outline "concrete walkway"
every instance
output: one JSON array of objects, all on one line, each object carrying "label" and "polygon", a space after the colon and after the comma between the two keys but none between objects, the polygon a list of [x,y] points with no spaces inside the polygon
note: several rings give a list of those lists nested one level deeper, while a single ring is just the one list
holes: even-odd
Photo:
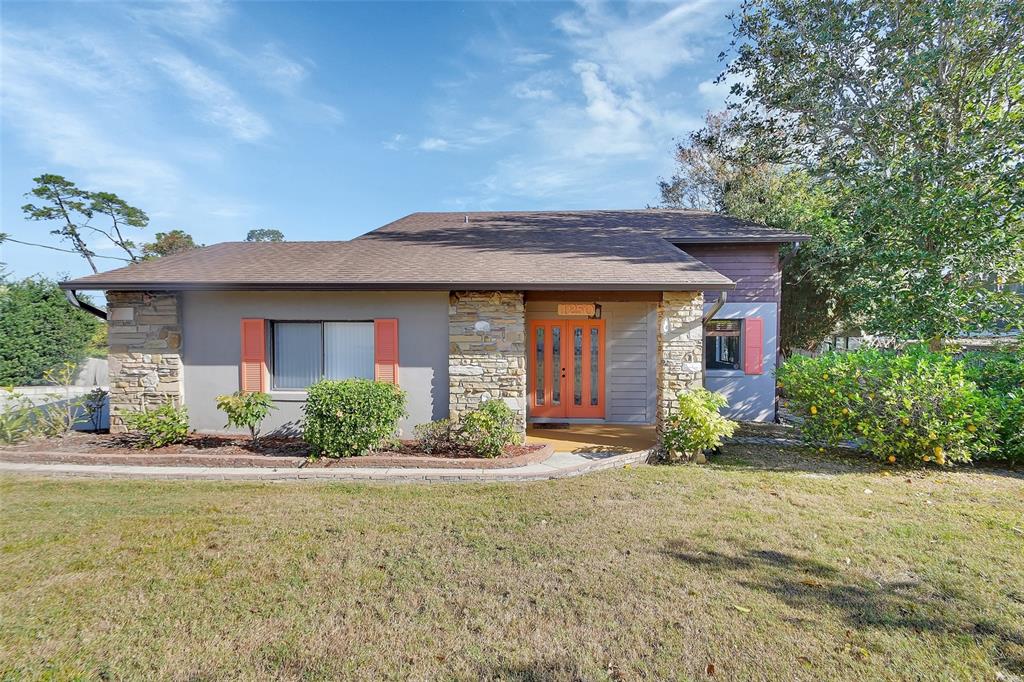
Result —
[{"label": "concrete walkway", "polygon": [[0,462],[0,474],[17,474],[104,478],[257,481],[284,481],[307,480],[336,481],[367,481],[401,483],[424,482],[520,482],[566,478],[597,471],[645,463],[650,455],[647,449],[623,454],[557,452],[543,462],[520,467],[499,469],[401,468],[340,467],[332,468],[288,468],[274,469],[214,467],[181,467],[72,464],[45,464]]}]

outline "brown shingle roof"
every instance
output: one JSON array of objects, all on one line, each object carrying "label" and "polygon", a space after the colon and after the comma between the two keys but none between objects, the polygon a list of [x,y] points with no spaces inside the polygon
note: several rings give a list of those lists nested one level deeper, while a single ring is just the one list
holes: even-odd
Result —
[{"label": "brown shingle roof", "polygon": [[223,243],[66,282],[62,286],[77,289],[442,289],[622,289],[679,290],[732,288],[732,281],[676,247],[672,243],[719,242],[782,242],[803,240],[803,235],[783,232],[712,213],[660,210],[630,211],[497,212],[475,213],[415,213],[348,242]]}]

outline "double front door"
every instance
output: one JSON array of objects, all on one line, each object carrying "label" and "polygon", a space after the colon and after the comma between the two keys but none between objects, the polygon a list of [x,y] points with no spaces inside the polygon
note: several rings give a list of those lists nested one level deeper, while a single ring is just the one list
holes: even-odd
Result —
[{"label": "double front door", "polygon": [[604,341],[605,333],[603,320],[586,319],[582,320],[537,320],[530,322],[527,361],[528,366],[529,416],[536,418],[580,418],[599,419],[605,417],[605,362]]}]

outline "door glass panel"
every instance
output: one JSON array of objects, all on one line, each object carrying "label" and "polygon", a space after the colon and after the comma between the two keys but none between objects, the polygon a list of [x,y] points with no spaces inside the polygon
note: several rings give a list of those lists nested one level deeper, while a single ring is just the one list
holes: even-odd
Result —
[{"label": "door glass panel", "polygon": [[591,392],[590,405],[596,407],[599,403],[599,397],[601,388],[599,382],[599,330],[596,326],[590,329],[590,388]]},{"label": "door glass panel", "polygon": [[580,327],[573,327],[573,404],[578,406],[582,405],[583,353],[583,329]]},{"label": "door glass panel", "polygon": [[561,327],[558,325],[552,325],[551,330],[552,360],[551,367],[552,405],[559,405],[561,401],[561,395],[560,391],[561,385],[560,380],[560,376],[562,364],[561,351]]},{"label": "door glass panel", "polygon": [[543,326],[536,326],[536,336],[535,340],[536,346],[534,374],[535,378],[535,405],[544,405],[544,397],[545,375],[546,370],[544,360],[544,350],[545,330]]}]

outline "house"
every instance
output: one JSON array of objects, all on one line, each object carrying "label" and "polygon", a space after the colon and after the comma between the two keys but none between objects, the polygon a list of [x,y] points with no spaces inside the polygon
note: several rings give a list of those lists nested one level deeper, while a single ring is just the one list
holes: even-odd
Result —
[{"label": "house", "polygon": [[105,290],[108,304],[112,431],[124,430],[124,412],[173,400],[187,404],[194,429],[222,431],[225,417],[214,408],[215,396],[240,389],[268,391],[277,406],[267,427],[285,429],[297,426],[307,385],[321,378],[365,377],[397,382],[409,395],[405,434],[417,423],[463,414],[488,398],[502,398],[527,422],[657,424],[673,406],[673,397],[681,390],[704,385],[729,397],[729,415],[746,421],[775,419],[775,377],[781,284],[779,247],[806,237],[707,212],[647,209],[626,211],[415,213],[347,242],[223,243],[61,283],[73,301],[75,290]]}]

